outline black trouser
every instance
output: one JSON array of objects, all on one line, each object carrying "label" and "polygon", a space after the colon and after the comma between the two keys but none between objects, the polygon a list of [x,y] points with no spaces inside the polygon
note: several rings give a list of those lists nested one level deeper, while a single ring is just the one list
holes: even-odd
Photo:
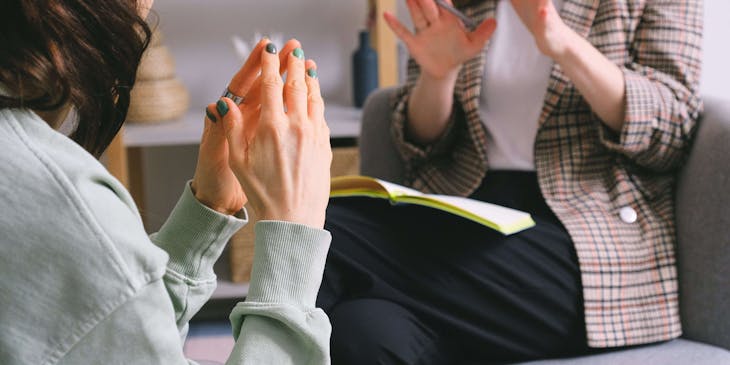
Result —
[{"label": "black trouser", "polygon": [[566,231],[544,202],[534,173],[518,172],[490,172],[472,198],[495,203],[530,212],[537,226],[512,236],[504,236],[479,224],[433,209],[410,205],[390,205],[386,200],[367,198],[339,198],[331,200],[327,213],[326,228],[332,233],[333,239],[317,304],[328,313],[333,327],[331,352],[333,364],[437,364],[498,363],[579,354],[586,351],[580,273],[573,244]]}]

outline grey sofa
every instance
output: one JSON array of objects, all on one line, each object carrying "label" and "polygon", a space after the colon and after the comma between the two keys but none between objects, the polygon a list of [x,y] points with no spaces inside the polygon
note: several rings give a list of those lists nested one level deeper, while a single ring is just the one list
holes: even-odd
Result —
[{"label": "grey sofa", "polygon": [[[522,364],[541,365],[602,365],[606,364],[639,365],[657,364],[666,365],[730,365],[730,280],[730,191],[730,101],[707,99],[705,111],[689,161],[683,169],[677,191],[678,259],[680,287],[680,302],[684,336],[679,339],[664,343],[576,358],[538,361]],[[403,168],[391,138],[389,124],[392,111],[389,100],[394,89],[381,89],[372,94],[364,107],[360,140],[361,174],[401,183],[403,177]]]}]

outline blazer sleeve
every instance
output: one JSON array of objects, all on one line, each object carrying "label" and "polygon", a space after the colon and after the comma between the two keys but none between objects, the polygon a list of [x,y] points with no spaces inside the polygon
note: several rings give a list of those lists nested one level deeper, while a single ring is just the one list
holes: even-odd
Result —
[{"label": "blazer sleeve", "polygon": [[599,133],[602,144],[609,149],[621,153],[640,166],[659,172],[671,171],[679,167],[686,157],[702,110],[702,104],[699,93],[703,23],[703,8],[701,0],[649,0],[638,25],[631,48],[633,62],[623,67],[625,82],[626,101],[625,120],[621,131],[616,133],[600,122]]},{"label": "blazer sleeve", "polygon": [[393,111],[391,127],[391,133],[396,148],[405,164],[407,171],[412,171],[414,167],[425,163],[437,157],[448,153],[455,142],[456,128],[457,120],[464,119],[463,112],[460,113],[461,107],[456,96],[454,96],[454,106],[446,128],[442,135],[435,141],[426,145],[419,144],[410,139],[407,131],[408,119],[408,104],[411,93],[420,75],[420,67],[413,58],[409,58],[408,63],[407,80],[406,84],[398,89],[394,96],[393,105]]}]

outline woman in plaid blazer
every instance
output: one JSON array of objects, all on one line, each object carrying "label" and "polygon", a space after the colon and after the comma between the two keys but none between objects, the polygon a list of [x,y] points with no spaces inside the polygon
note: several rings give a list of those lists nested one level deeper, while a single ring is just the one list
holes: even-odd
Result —
[{"label": "woman in plaid blazer", "polygon": [[[541,276],[524,273],[544,264],[544,277],[560,271],[571,255],[549,258],[561,249],[558,232],[562,231],[574,252],[577,307],[562,306],[580,312],[582,334],[564,328],[576,328],[544,308],[556,296],[570,296],[571,290],[505,302],[510,309],[488,303],[514,294],[516,290],[501,295],[481,284],[475,290],[489,291],[478,305],[511,321],[505,322],[460,308],[462,302],[472,299],[452,276],[439,295],[409,294],[415,284],[402,286],[377,264],[398,253],[373,243],[374,236],[352,227],[371,225],[370,233],[396,224],[341,217],[358,213],[366,203],[347,209],[334,205],[328,214],[334,242],[320,297],[333,322],[333,362],[355,350],[338,348],[338,304],[351,299],[341,288],[353,284],[353,276],[365,276],[372,287],[389,287],[357,294],[391,301],[414,322],[435,334],[417,337],[436,345],[442,337],[461,337],[442,347],[441,353],[452,352],[448,359],[479,346],[489,350],[467,358],[505,360],[509,361],[580,353],[590,348],[620,347],[669,340],[681,335],[675,253],[674,189],[677,171],[687,155],[702,107],[698,94],[703,19],[702,0],[563,0],[557,9],[551,0],[511,0],[512,8],[531,35],[539,51],[554,62],[539,117],[534,145],[534,191],[508,183],[487,195],[499,201],[501,194],[535,194],[541,208],[517,207],[539,216],[542,211],[548,222],[509,239],[482,235],[482,251],[506,241],[518,250],[502,257],[518,267],[498,280],[525,280],[527,284],[538,283]],[[480,25],[470,32],[453,15],[437,7],[433,0],[407,0],[416,32],[411,32],[387,13],[385,19],[411,52],[407,84],[397,93],[391,131],[406,167],[406,180],[412,187],[427,192],[482,198],[481,191],[493,189],[488,152],[489,131],[480,113],[484,67],[499,1],[473,1],[457,6]],[[401,356],[391,363],[418,363],[402,349],[412,343],[391,347],[378,339],[376,348]],[[461,270],[463,264],[450,261],[451,242],[440,242],[440,255],[446,257],[445,270]],[[450,241],[460,241],[466,229],[453,222],[438,229],[450,231]],[[406,212],[394,215],[385,208],[378,213],[404,225]],[[519,331],[538,332],[543,337],[561,337],[554,342],[537,340]],[[394,277],[412,271],[407,260],[393,264],[403,268]],[[414,256],[427,256],[419,246],[402,249]],[[414,227],[439,226],[414,213],[419,218]],[[436,302],[454,294],[461,299],[425,306],[424,301]],[[541,244],[552,254],[533,260]],[[469,332],[454,322],[466,323],[481,330]],[[555,277],[556,286],[565,286],[567,276]],[[376,252],[369,268],[358,267]],[[478,338],[478,344],[466,347],[467,338]],[[553,230],[540,231],[554,218]],[[433,260],[429,270],[441,270]],[[370,303],[359,310],[378,307]],[[483,269],[470,267],[469,274]]]}]

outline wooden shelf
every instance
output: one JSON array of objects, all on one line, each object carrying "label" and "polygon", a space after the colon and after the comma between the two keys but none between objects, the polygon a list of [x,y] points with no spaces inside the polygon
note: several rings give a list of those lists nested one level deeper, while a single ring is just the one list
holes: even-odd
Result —
[{"label": "wooden shelf", "polygon": [[[130,123],[125,126],[123,139],[125,147],[143,147],[189,145],[195,145],[199,143],[203,128],[203,112],[188,112],[184,117],[178,120],[153,124],[138,124]],[[353,107],[337,105],[327,105],[325,111],[325,117],[330,128],[332,138],[357,138],[360,131],[361,110]]]}]

